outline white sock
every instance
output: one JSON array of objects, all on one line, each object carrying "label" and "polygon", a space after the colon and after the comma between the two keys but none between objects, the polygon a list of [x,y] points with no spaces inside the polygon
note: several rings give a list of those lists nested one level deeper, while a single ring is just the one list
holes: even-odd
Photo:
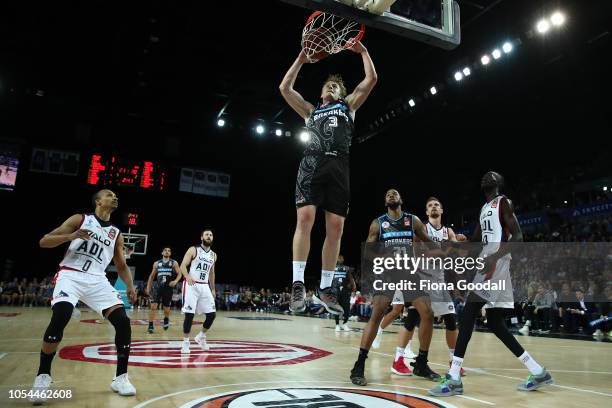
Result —
[{"label": "white sock", "polygon": [[451,366],[449,370],[449,374],[453,380],[460,380],[460,372],[464,359],[459,357],[453,356]]},{"label": "white sock", "polygon": [[206,333],[202,331],[200,331],[199,336],[204,338],[206,337]]},{"label": "white sock", "polygon": [[304,281],[304,273],[306,265],[306,261],[293,261],[293,282],[299,281],[303,283]]},{"label": "white sock", "polygon": [[401,358],[402,358],[404,353],[404,349],[400,347],[396,347],[395,360],[396,361],[397,361]]},{"label": "white sock", "polygon": [[187,343],[189,343],[189,337],[184,337],[183,341]]},{"label": "white sock", "polygon": [[405,349],[406,351],[410,350],[411,352],[411,346],[412,340],[410,340]]},{"label": "white sock", "polygon": [[530,327],[531,325],[531,321],[529,320],[527,320],[525,324],[525,326]]},{"label": "white sock", "polygon": [[449,356],[449,361],[452,361],[454,356],[454,349],[450,349],[449,347],[449,352],[450,358]]},{"label": "white sock", "polygon": [[379,335],[383,333],[383,329],[380,325],[377,332],[377,335]]},{"label": "white sock", "polygon": [[330,287],[332,284],[334,273],[334,271],[325,270],[321,270],[321,277],[320,288],[323,289]]},{"label": "white sock", "polygon": [[544,369],[544,368],[537,363],[529,354],[526,350],[518,359],[524,364],[532,375],[539,375],[543,373]]}]

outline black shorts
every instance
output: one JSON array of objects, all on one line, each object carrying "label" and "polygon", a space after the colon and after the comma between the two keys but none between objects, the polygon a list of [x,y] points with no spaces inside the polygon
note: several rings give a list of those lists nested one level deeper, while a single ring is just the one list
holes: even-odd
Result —
[{"label": "black shorts", "polygon": [[172,299],[173,292],[173,288],[168,286],[162,286],[160,287],[153,288],[150,300],[151,303],[160,303],[166,307],[170,307]]},{"label": "black shorts", "polygon": [[308,205],[314,205],[335,214],[346,217],[349,209],[350,193],[349,163],[348,158],[344,157],[317,155],[305,155],[300,163],[296,183],[295,198],[296,206],[300,207]]}]

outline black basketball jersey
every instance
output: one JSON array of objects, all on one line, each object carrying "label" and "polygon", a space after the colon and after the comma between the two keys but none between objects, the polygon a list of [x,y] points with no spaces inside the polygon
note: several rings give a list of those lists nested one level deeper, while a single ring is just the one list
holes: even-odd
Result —
[{"label": "black basketball jersey", "polygon": [[404,246],[412,246],[414,234],[413,223],[413,215],[403,211],[399,218],[394,219],[385,214],[378,218],[379,224],[379,241],[384,242],[385,247]]},{"label": "black basketball jersey", "polygon": [[163,258],[157,261],[157,281],[159,286],[167,286],[171,280],[176,279],[176,274],[173,267],[175,261],[170,258],[168,262],[164,264]]},{"label": "black basketball jersey", "polygon": [[345,265],[339,265],[335,269],[331,287],[337,290],[338,293],[343,292],[349,292],[352,288],[350,284],[350,277],[349,279],[350,272],[350,268]]},{"label": "black basketball jersey", "polygon": [[321,154],[333,156],[345,156],[349,154],[349,150],[354,131],[354,123],[350,113],[350,109],[345,100],[341,99],[336,102],[322,106],[319,103],[312,112],[306,123],[307,130],[310,136],[310,141],[305,151],[306,154]]}]

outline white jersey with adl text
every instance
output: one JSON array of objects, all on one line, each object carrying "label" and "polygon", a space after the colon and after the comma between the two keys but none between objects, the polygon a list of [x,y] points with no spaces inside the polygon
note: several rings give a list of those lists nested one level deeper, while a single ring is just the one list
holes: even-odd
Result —
[{"label": "white jersey with adl text", "polygon": [[65,255],[60,264],[60,270],[67,270],[83,272],[88,274],[101,276],[105,277],[105,271],[107,267],[113,259],[116,241],[120,234],[120,230],[109,222],[101,220],[93,214],[84,214],[81,224],[79,228],[89,230],[90,240],[76,239],[71,242]]},{"label": "white jersey with adl text", "polygon": [[208,283],[209,274],[212,269],[214,265],[216,260],[216,256],[215,252],[210,249],[206,250],[201,246],[197,246],[196,249],[196,255],[193,259],[190,265],[189,275],[197,282],[202,283]]},{"label": "white jersey with adl text", "polygon": [[75,307],[80,300],[102,316],[104,311],[114,306],[123,304],[121,296],[113,287],[106,277],[105,270],[113,258],[115,246],[120,233],[119,229],[107,221],[102,220],[93,214],[84,214],[79,228],[89,230],[90,240],[76,239],[71,242],[54,280],[55,285],[51,302],[51,307],[60,302],[69,302]]},{"label": "white jersey with adl text", "polygon": [[[502,201],[507,199],[504,195],[499,195],[487,203],[482,207],[479,220],[481,229],[483,247],[480,256],[485,258],[499,250],[502,242],[508,241],[510,234],[503,222],[501,206]],[[505,287],[497,290],[476,290],[473,292],[488,302],[484,308],[514,308],[513,290],[510,272],[510,267],[512,259],[511,254],[508,253],[498,260],[490,279],[494,283],[498,284],[503,282]],[[486,281],[485,275],[479,273],[475,275],[474,282],[479,283]]]},{"label": "white jersey with adl text", "polygon": [[482,236],[483,250],[481,255],[485,256],[497,252],[500,246],[500,243],[507,241],[510,235],[507,229],[502,223],[501,204],[502,200],[507,199],[504,195],[499,195],[482,207],[479,220],[481,228]]}]

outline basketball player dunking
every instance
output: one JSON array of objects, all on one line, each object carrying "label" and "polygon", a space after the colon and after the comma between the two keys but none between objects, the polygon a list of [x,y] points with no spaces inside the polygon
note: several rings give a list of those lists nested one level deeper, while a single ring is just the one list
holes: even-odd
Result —
[{"label": "basketball player dunking", "polygon": [[473,291],[468,294],[459,327],[459,334],[450,370],[438,385],[428,393],[439,397],[463,394],[463,386],[460,376],[460,372],[467,347],[473,331],[475,320],[481,309],[485,307],[488,327],[495,335],[526,367],[530,373],[526,381],[519,384],[517,388],[521,391],[531,391],[553,382],[551,375],[531,357],[509,331],[505,324],[505,309],[514,309],[510,273],[511,253],[508,245],[502,246],[501,242],[523,242],[523,235],[509,200],[499,193],[504,183],[501,174],[490,171],[481,178],[481,188],[487,200],[481,210],[479,221],[471,241],[484,243],[480,256],[484,257],[486,263],[482,273],[477,274],[474,279],[474,283],[481,283],[488,279],[506,282],[506,289],[502,291]]},{"label": "basketball player dunking", "polygon": [[[450,361],[452,360],[458,333],[454,304],[447,291],[439,290],[429,292],[433,311],[435,317],[441,317],[445,324],[445,331],[447,345],[449,349]],[[435,197],[429,197],[426,202],[426,214],[429,220],[425,225],[427,235],[434,241],[439,242],[452,241],[450,242],[464,241],[466,237],[461,234],[456,235],[452,228],[444,226],[442,222],[442,216],[444,212],[443,207],[439,199]],[[418,323],[419,319],[418,313],[413,309],[409,309],[405,327],[409,332],[406,338],[401,338],[397,348],[398,352],[403,352],[412,339],[415,327]],[[428,275],[428,279],[433,282],[440,283],[445,282],[444,271],[426,271]],[[462,367],[460,371],[461,376],[465,376],[465,372]]]},{"label": "basketball player dunking", "polygon": [[344,257],[340,253],[332,282],[332,287],[336,294],[340,305],[343,309],[343,324],[341,328],[340,323],[340,315],[334,315],[336,324],[335,329],[336,333],[342,330],[349,332],[351,330],[347,323],[350,316],[350,297],[353,290],[356,290],[356,285],[350,267],[344,264]]},{"label": "basketball player dunking", "polygon": [[326,237],[322,250],[322,270],[318,297],[330,313],[339,315],[343,312],[331,287],[335,268],[339,252],[344,223],[348,212],[350,196],[349,187],[349,149],[354,131],[354,121],[355,113],[366,100],[378,80],[375,69],[367,49],[358,41],[350,50],[362,56],[365,77],[352,93],[348,95],[344,84],[340,76],[332,74],[325,82],[321,91],[321,99],[316,107],[304,99],[294,88],[294,83],[303,64],[307,62],[307,56],[302,51],[282,80],[280,91],[287,103],[305,120],[310,139],[299,166],[296,184],[295,199],[297,210],[297,223],[293,241],[293,281],[290,308],[293,312],[302,312],[305,308],[305,298],[304,273],[310,248],[310,235],[314,223],[317,207],[325,209]]},{"label": "basketball player dunking", "polygon": [[[363,331],[359,354],[350,375],[351,381],[357,385],[366,385],[367,383],[364,372],[366,359],[380,323],[386,310],[392,301],[391,297],[401,297],[402,302],[411,302],[418,312],[421,318],[421,330],[419,330],[419,353],[415,360],[412,371],[404,364],[403,359],[399,359],[401,365],[400,370],[405,375],[412,374],[434,380],[441,378],[427,366],[428,352],[433,330],[433,313],[428,295],[421,291],[414,291],[410,293],[410,299],[405,299],[403,292],[395,293],[375,293],[372,302],[372,314]],[[373,220],[370,226],[367,242],[382,242],[386,247],[393,248],[398,247],[397,251],[412,247],[414,237],[418,237],[422,242],[429,243],[433,242],[427,235],[423,224],[419,218],[402,210],[402,200],[398,190],[391,189],[386,192],[385,203],[388,212]]]},{"label": "basketball player dunking", "polygon": [[209,229],[204,229],[201,235],[201,244],[197,247],[190,247],[184,256],[181,266],[181,272],[185,279],[183,283],[183,304],[182,311],[185,316],[183,327],[184,337],[181,353],[190,354],[189,344],[190,346],[189,336],[195,314],[205,314],[205,320],[201,331],[194,339],[200,346],[202,350],[209,350],[206,340],[206,333],[211,327],[216,316],[215,297],[215,267],[217,259],[217,255],[211,248],[213,241],[213,232]]},{"label": "basketball player dunking", "polygon": [[44,391],[49,389],[51,382],[51,364],[63,336],[63,332],[69,321],[77,302],[81,301],[107,319],[115,328],[115,342],[117,357],[116,375],[111,384],[111,389],[123,396],[135,395],[136,390],[129,380],[127,372],[131,338],[130,320],[127,316],[120,295],[111,285],[106,276],[105,271],[112,259],[117,269],[119,277],[126,283],[128,296],[131,303],[135,303],[137,298],[131,274],[125,260],[123,249],[124,240],[118,228],[110,223],[110,216],[118,206],[118,198],[112,191],[104,189],[93,195],[94,214],[76,214],[67,219],[62,225],[45,235],[40,241],[41,248],[54,248],[68,242],[70,243],[55,278],[55,286],[51,303],[52,309],[51,320],[44,334],[38,373],[33,385],[34,397],[30,400],[38,405],[46,401]]},{"label": "basketball player dunking", "polygon": [[[164,247],[162,251],[162,259],[153,263],[152,271],[148,279],[145,294],[150,296],[151,302],[149,317],[148,333],[153,333],[154,327],[154,320],[158,304],[162,304],[164,316],[163,329],[167,330],[169,327],[170,306],[174,289],[180,280],[182,276],[178,262],[170,258],[171,254],[171,247]],[[156,279],[156,285],[153,285],[153,279]],[[154,290],[152,293],[152,286]]]}]

